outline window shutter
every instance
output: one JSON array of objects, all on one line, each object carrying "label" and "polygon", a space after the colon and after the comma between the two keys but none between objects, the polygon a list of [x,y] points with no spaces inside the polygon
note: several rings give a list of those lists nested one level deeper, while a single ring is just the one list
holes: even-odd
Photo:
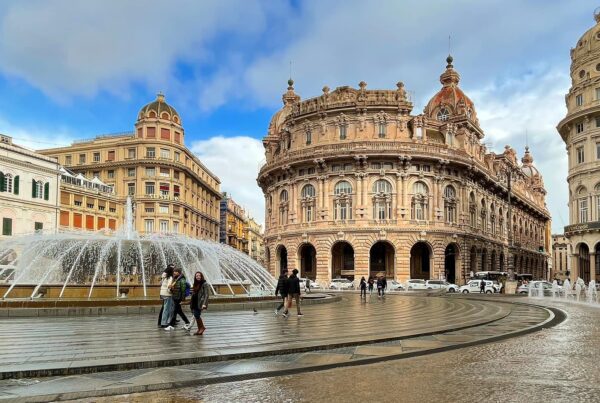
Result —
[{"label": "window shutter", "polygon": [[44,185],[44,200],[49,200],[49,182],[46,182]]},{"label": "window shutter", "polygon": [[36,181],[34,180],[32,180],[32,198],[36,198],[37,196],[37,192]]},{"label": "window shutter", "polygon": [[4,174],[1,171],[0,174],[0,192],[2,192],[6,191],[5,186],[4,180],[5,178]]},{"label": "window shutter", "polygon": [[19,175],[15,176],[13,183],[13,186],[14,194],[17,195],[19,194]]}]

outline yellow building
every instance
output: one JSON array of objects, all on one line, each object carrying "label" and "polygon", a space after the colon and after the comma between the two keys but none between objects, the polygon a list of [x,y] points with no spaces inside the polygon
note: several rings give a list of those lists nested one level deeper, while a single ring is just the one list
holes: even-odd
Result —
[{"label": "yellow building", "polygon": [[77,175],[61,167],[60,200],[60,214],[59,229],[82,229],[94,231],[106,229],[114,231],[121,226],[123,214],[123,204],[119,200],[112,187],[101,182],[97,177],[89,180],[79,173]]},{"label": "yellow building", "polygon": [[256,222],[254,218],[247,218],[245,222],[244,230],[245,238],[248,242],[248,252],[251,257],[262,265],[265,265],[264,252],[264,246],[263,233],[262,226]]},{"label": "yellow building", "polygon": [[[180,117],[174,108],[167,104],[163,95],[159,94],[156,100],[144,106],[138,114],[134,132],[98,137],[90,140],[78,141],[67,147],[39,150],[42,154],[57,158],[58,162],[76,174],[98,178],[106,185],[112,187],[120,203],[124,204],[126,197],[131,196],[134,203],[135,212],[134,217],[136,230],[141,233],[169,232],[218,241],[220,182],[184,144],[184,130]],[[119,224],[123,221],[122,210],[117,208]]]},{"label": "yellow building", "polygon": [[220,235],[219,239],[221,243],[224,243],[246,253],[249,253],[248,246],[248,241],[245,236],[245,227],[246,215],[244,209],[239,205],[229,196],[224,191],[223,198],[220,202]]}]

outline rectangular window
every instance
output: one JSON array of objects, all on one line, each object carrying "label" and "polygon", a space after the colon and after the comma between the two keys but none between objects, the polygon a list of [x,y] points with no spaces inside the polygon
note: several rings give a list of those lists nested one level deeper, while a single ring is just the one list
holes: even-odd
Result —
[{"label": "rectangular window", "polygon": [[174,160],[178,162],[180,161],[180,153],[178,152],[174,152]]},{"label": "rectangular window", "polygon": [[149,158],[155,158],[156,154],[155,153],[155,148],[153,147],[147,147],[146,152],[146,157]]},{"label": "rectangular window", "polygon": [[136,156],[136,149],[134,148],[129,148],[128,151],[128,158],[135,158]]},{"label": "rectangular window", "polygon": [[154,127],[147,127],[146,132],[146,138],[156,138],[156,128]]},{"label": "rectangular window", "polygon": [[174,136],[174,140],[177,144],[181,144],[181,134],[179,132],[175,132]]},{"label": "rectangular window", "polygon": [[576,96],[576,106],[582,106],[583,104],[583,96],[584,95],[580,94]]},{"label": "rectangular window", "polygon": [[160,176],[163,177],[170,177],[170,169],[168,168],[160,168]]},{"label": "rectangular window", "polygon": [[155,207],[154,208],[154,203],[146,203],[144,204],[145,212],[148,213],[154,213]]},{"label": "rectangular window", "polygon": [[596,117],[595,119],[596,127],[600,127],[600,117]]},{"label": "rectangular window", "polygon": [[103,217],[98,217],[97,220],[97,229],[104,229],[106,224],[105,218]]},{"label": "rectangular window", "polygon": [[93,152],[93,162],[100,162],[100,154],[99,152],[95,152],[94,154]]},{"label": "rectangular window", "polygon": [[82,206],[82,201],[80,200],[75,200],[74,203],[75,206]]},{"label": "rectangular window", "polygon": [[98,208],[99,211],[105,211],[105,206],[103,205],[99,205]]},{"label": "rectangular window", "polygon": [[143,136],[143,130],[142,128],[138,128],[137,131],[137,136],[138,138],[142,138]]},{"label": "rectangular window", "polygon": [[145,194],[148,195],[153,195],[155,192],[155,183],[153,182],[146,182],[145,187]]},{"label": "rectangular window", "polygon": [[179,180],[179,171],[174,171],[173,174],[173,178]]},{"label": "rectangular window", "polygon": [[135,177],[136,175],[136,169],[134,168],[128,168],[127,173],[128,177]]},{"label": "rectangular window", "polygon": [[72,157],[71,155],[67,155],[65,158],[65,165],[71,165],[72,163]]},{"label": "rectangular window", "polygon": [[596,143],[596,151],[597,157],[595,158],[600,159],[600,143]]},{"label": "rectangular window", "polygon": [[347,126],[343,125],[339,127],[340,139],[343,140],[347,138]]},{"label": "rectangular window", "polygon": [[588,208],[587,199],[580,199],[579,202],[579,223],[586,223],[588,220]]},{"label": "rectangular window", "polygon": [[2,231],[2,235],[7,236],[11,236],[12,234],[12,218],[8,218],[4,217],[3,220]]},{"label": "rectangular window", "polygon": [[309,130],[307,131],[306,132],[306,145],[310,145],[312,141],[312,134],[310,130]]},{"label": "rectangular window", "polygon": [[133,196],[135,195],[135,183],[128,183],[128,195]]},{"label": "rectangular window", "polygon": [[156,172],[154,167],[146,167],[146,172],[145,170],[146,176],[150,177],[154,177],[156,173]]},{"label": "rectangular window", "polygon": [[159,213],[164,214],[168,214],[169,212],[169,205],[160,204],[159,207]]},{"label": "rectangular window", "polygon": [[576,151],[577,159],[577,163],[579,164],[584,162],[585,161],[584,152],[584,147],[582,146],[578,147],[577,147]]},{"label": "rectangular window", "polygon": [[371,164],[371,168],[374,169],[381,169],[381,163],[377,162],[375,162]]},{"label": "rectangular window", "polygon": [[166,140],[170,140],[170,130],[167,128],[161,128],[161,139]]},{"label": "rectangular window", "polygon": [[385,123],[379,123],[379,134],[378,132],[379,138],[385,138],[386,136],[387,127]]},{"label": "rectangular window", "polygon": [[100,175],[100,171],[93,171],[93,175],[92,176],[96,178],[99,178]]},{"label": "rectangular window", "polygon": [[152,220],[146,219],[144,222],[144,228],[146,233],[153,233],[154,231],[154,220]]},{"label": "rectangular window", "polygon": [[114,170],[108,170],[107,172],[107,176],[109,179],[113,179],[115,177],[115,173]]},{"label": "rectangular window", "polygon": [[80,154],[79,157],[79,164],[85,164],[86,162],[86,154]]},{"label": "rectangular window", "polygon": [[175,221],[173,223],[173,232],[175,233],[179,233],[179,222]]},{"label": "rectangular window", "polygon": [[60,214],[60,226],[65,227],[69,227],[70,225],[70,213],[67,211],[61,211]]},{"label": "rectangular window", "polygon": [[431,170],[430,165],[423,165],[422,167],[422,171],[426,172],[430,172]]},{"label": "rectangular window", "polygon": [[180,195],[180,189],[179,185],[174,185],[174,197],[179,197]]},{"label": "rectangular window", "polygon": [[582,133],[584,130],[584,124],[582,123],[577,123],[575,127],[576,129],[576,133]]},{"label": "rectangular window", "polygon": [[596,88],[595,90],[596,96],[596,100],[600,100],[600,88]]},{"label": "rectangular window", "polygon": [[160,152],[160,157],[163,158],[170,158],[170,153],[169,149],[161,149]]},{"label": "rectangular window", "polygon": [[76,213],[74,213],[73,216],[73,224],[75,228],[82,228],[82,214]]},{"label": "rectangular window", "polygon": [[108,155],[107,160],[110,161],[114,161],[115,159],[115,152],[114,150],[110,150],[109,152],[108,150]]},{"label": "rectangular window", "polygon": [[165,220],[160,220],[159,224],[160,226],[160,232],[163,233],[168,232],[169,230],[169,221]]},{"label": "rectangular window", "polygon": [[170,187],[169,183],[160,183],[160,194],[163,196],[169,196],[169,193]]},{"label": "rectangular window", "polygon": [[89,203],[88,201],[87,206],[88,209],[93,209],[94,207],[94,203]]}]

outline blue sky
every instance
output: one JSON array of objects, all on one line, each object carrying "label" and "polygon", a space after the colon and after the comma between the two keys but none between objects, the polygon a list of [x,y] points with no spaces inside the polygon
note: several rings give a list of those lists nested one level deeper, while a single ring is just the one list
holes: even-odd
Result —
[{"label": "blue sky", "polygon": [[222,187],[262,222],[263,218],[263,198],[254,178],[263,155],[260,140],[265,133],[271,116],[280,106],[292,59],[292,72],[297,92],[304,97],[317,96],[323,86],[356,85],[361,80],[368,82],[368,88],[395,88],[396,81],[404,81],[415,102],[414,114],[419,112],[440,86],[438,76],[443,71],[448,50],[448,35],[452,36],[450,49],[461,77],[461,86],[474,101],[491,150],[499,151],[509,143],[522,155],[526,130],[536,163],[544,176],[555,233],[567,223],[566,153],[554,126],[565,115],[564,96],[569,86],[569,51],[582,33],[594,24],[592,13],[596,4],[589,1],[458,0],[454,1],[242,1],[232,0],[210,1],[119,1],[115,0],[74,2],[69,0],[9,1],[0,2],[0,132],[13,136],[16,142],[34,148],[44,148],[103,133],[131,131],[139,108],[152,100],[160,89],[182,116],[187,143],[222,180]]}]

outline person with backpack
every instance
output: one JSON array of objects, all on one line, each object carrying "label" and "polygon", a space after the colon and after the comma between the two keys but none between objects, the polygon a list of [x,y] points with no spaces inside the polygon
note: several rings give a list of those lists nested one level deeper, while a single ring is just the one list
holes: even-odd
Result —
[{"label": "person with backpack", "polygon": [[286,310],[284,311],[283,316],[287,318],[289,311],[292,305],[292,301],[295,300],[297,308],[297,316],[303,316],[300,309],[300,281],[298,277],[298,270],[293,268],[292,273],[288,280],[289,284],[289,291]]},{"label": "person with backpack", "polygon": [[196,320],[198,328],[197,332],[193,335],[202,335],[206,329],[201,318],[201,311],[207,309],[210,290],[208,285],[202,273],[198,271],[195,273],[193,286],[192,290],[190,307],[191,307],[193,315]]},{"label": "person with backpack", "polygon": [[281,295],[282,301],[279,305],[275,310],[275,315],[277,316],[279,312],[286,304],[286,300],[288,296],[289,287],[288,276],[288,269],[283,269],[278,279],[277,285],[275,291],[275,296]]},{"label": "person with backpack", "polygon": [[363,297],[366,299],[367,281],[366,281],[364,276],[363,276],[360,281],[360,295],[362,299]]},{"label": "person with backpack", "polygon": [[162,306],[158,318],[158,326],[164,328],[168,327],[171,321],[171,317],[173,310],[172,294],[169,288],[173,280],[174,266],[170,263],[161,275],[161,280],[160,297],[162,301]]},{"label": "person with backpack", "polygon": [[178,314],[183,320],[185,322],[184,329],[189,330],[192,326],[190,322],[184,313],[181,307],[181,303],[185,300],[186,295],[186,291],[189,287],[185,277],[180,268],[174,269],[174,278],[172,283],[170,287],[172,295],[174,309],[170,325],[164,329],[168,331],[175,329],[175,321]]},{"label": "person with backpack", "polygon": [[381,298],[383,294],[383,280],[382,276],[378,276],[377,279],[377,290],[378,298]]}]

